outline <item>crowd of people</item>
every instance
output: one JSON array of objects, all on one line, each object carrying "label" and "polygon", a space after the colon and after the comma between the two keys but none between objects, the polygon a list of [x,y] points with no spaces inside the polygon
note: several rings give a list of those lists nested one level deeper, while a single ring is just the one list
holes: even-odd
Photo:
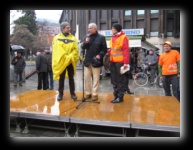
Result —
[{"label": "crowd of people", "polygon": [[[147,55],[142,48],[134,49],[129,49],[129,39],[122,29],[122,25],[118,23],[112,24],[112,36],[110,40],[110,47],[107,52],[107,46],[105,37],[98,32],[97,25],[91,22],[88,26],[88,35],[83,40],[81,47],[85,52],[85,55],[83,60],[84,70],[85,99],[91,99],[94,101],[98,100],[100,84],[100,79],[101,67],[104,67],[103,60],[104,57],[108,52],[110,64],[109,68],[111,73],[111,83],[113,87],[114,98],[110,102],[115,103],[124,102],[124,94],[135,94],[129,90],[129,82],[132,72],[136,72],[142,62],[143,63],[147,64],[151,75],[151,85],[157,71],[163,80],[163,86],[166,96],[171,96],[170,83],[172,86],[173,94],[179,101],[179,96],[177,96],[177,91],[179,87],[180,67],[180,56],[179,52],[175,50],[171,50],[172,44],[169,40],[163,43],[164,47],[164,52],[159,56],[155,51],[150,49]],[[53,38],[52,53],[51,53],[49,48],[45,48],[44,52],[37,51],[36,64],[36,68],[38,75],[38,84],[37,89],[50,90],[54,90],[54,80],[58,80],[59,83],[57,100],[59,101],[63,99],[64,93],[65,78],[69,78],[69,88],[72,99],[76,100],[77,98],[75,91],[74,75],[76,75],[76,66],[79,59],[79,51],[78,40],[70,33],[71,27],[68,22],[62,22],[60,28],[61,28],[61,32]],[[19,85],[22,86],[22,73],[25,67],[25,59],[21,57],[21,53],[18,52],[16,57],[14,57],[11,63],[14,67],[14,86],[17,87],[17,77],[19,74]],[[122,74],[120,71],[121,68],[129,70]],[[130,66],[130,69],[126,68]]]}]

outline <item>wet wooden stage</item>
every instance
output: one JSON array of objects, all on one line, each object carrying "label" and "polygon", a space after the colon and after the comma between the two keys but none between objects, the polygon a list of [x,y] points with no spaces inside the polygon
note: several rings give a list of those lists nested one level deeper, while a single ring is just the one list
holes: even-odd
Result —
[{"label": "wet wooden stage", "polygon": [[[45,121],[49,121],[60,122],[70,124],[76,124],[77,128],[77,132],[81,130],[79,125],[93,125],[111,127],[118,127],[123,129],[123,137],[125,134],[125,130],[129,128],[138,129],[142,129],[175,132],[180,132],[180,104],[174,97],[136,94],[134,95],[125,94],[124,98],[124,102],[120,103],[113,103],[109,102],[113,99],[113,94],[109,93],[100,93],[99,96],[98,103],[92,102],[87,99],[85,103],[81,101],[83,96],[81,92],[75,92],[78,98],[77,102],[71,99],[69,92],[64,92],[63,100],[57,101],[58,92],[51,90],[32,90],[10,97],[10,117],[21,118],[25,119],[25,123],[26,127],[31,124],[26,120],[31,119],[35,119]],[[17,127],[21,122],[16,121]],[[69,130],[65,127],[66,132]]]}]

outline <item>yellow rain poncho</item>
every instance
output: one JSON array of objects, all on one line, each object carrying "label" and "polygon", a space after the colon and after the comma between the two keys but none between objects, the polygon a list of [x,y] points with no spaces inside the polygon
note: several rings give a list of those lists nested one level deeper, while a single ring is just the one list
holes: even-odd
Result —
[{"label": "yellow rain poncho", "polygon": [[[78,51],[78,42],[76,38],[72,35],[70,34],[67,36],[65,36],[61,33],[60,33],[54,37],[52,45],[52,64],[53,76],[54,80],[59,80],[60,76],[60,75],[64,70],[66,67],[72,63],[74,70],[74,74],[76,74],[76,65],[78,61],[79,56]],[[68,77],[68,73],[66,70],[66,74],[65,76],[66,78]]]}]

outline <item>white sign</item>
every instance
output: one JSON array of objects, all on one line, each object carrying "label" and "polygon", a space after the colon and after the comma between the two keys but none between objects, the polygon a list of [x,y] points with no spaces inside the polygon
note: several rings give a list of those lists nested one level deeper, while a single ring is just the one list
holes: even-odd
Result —
[{"label": "white sign", "polygon": [[[123,29],[123,31],[124,31],[126,35],[144,35],[144,29]],[[112,30],[99,30],[98,32],[103,35],[106,36],[112,36]]]}]

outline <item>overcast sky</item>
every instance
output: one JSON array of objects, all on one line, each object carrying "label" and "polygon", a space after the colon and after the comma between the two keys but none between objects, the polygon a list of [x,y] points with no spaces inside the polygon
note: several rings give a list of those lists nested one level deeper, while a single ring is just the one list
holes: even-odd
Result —
[{"label": "overcast sky", "polygon": [[[36,18],[39,18],[45,20],[43,19],[48,20],[52,20],[52,22],[59,23],[60,15],[61,17],[62,10],[35,10],[36,14]],[[10,34],[12,34],[14,25],[13,22],[13,21],[17,19],[23,15],[21,12],[17,12],[16,10],[10,10]]]},{"label": "overcast sky", "polygon": [[51,20],[53,20],[57,22],[59,21],[62,11],[63,10],[35,10],[36,14],[36,15],[37,18],[41,18]]}]

